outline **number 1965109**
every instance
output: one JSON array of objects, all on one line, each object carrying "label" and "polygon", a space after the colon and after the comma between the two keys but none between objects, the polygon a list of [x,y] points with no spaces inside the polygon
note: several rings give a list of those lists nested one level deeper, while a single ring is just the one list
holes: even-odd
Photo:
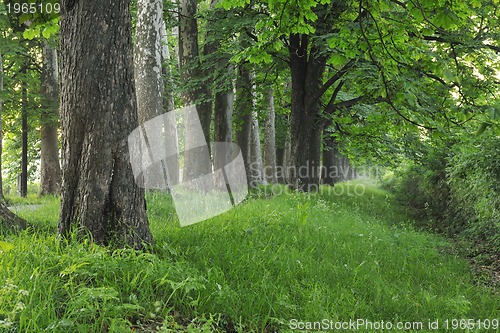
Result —
[{"label": "number 1965109", "polygon": [[35,13],[44,14],[59,14],[61,9],[59,3],[55,3],[53,4],[49,2],[45,3],[29,3],[25,2],[23,3],[13,3],[15,4],[8,3],[6,4],[7,12],[11,13],[20,14],[37,14]]}]

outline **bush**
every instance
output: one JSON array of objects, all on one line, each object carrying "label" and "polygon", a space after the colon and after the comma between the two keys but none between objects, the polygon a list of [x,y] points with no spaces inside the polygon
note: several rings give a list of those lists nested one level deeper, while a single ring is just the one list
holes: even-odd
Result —
[{"label": "bush", "polygon": [[407,207],[414,218],[418,219],[421,223],[425,222],[425,227],[440,231],[445,231],[446,227],[442,222],[444,220],[449,198],[449,187],[446,180],[446,158],[449,151],[434,149],[429,151],[418,163],[414,162],[396,173],[397,181],[393,183],[395,193],[401,202]]},{"label": "bush", "polygon": [[479,139],[475,139],[459,147],[455,147],[458,151],[450,160],[447,170],[449,183],[451,191],[451,200],[447,215],[447,223],[455,228],[457,232],[460,232],[487,248],[494,250],[500,248],[500,166],[499,162],[500,152],[500,138],[486,137]]},{"label": "bush", "polygon": [[390,180],[389,187],[393,187],[397,196],[419,222],[428,228],[454,236],[460,236],[479,244],[482,250],[491,251],[500,248],[500,165],[497,160],[500,155],[500,139],[493,137],[479,138],[475,137],[449,148],[444,147],[428,149],[427,153],[418,162],[413,162],[395,173],[396,180]]}]

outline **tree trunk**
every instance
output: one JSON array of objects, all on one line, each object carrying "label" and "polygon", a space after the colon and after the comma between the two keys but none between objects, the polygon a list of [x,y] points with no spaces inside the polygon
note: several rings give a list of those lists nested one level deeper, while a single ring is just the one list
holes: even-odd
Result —
[{"label": "tree trunk", "polygon": [[145,209],[144,190],[137,186],[133,176],[127,144],[128,135],[138,126],[137,108],[134,85],[129,0],[78,1],[72,0],[61,0],[62,14],[60,24],[61,88],[62,157],[62,193],[59,223],[59,233],[67,237],[74,228],[84,237],[88,237],[94,242],[107,245],[111,242],[136,248],[141,248],[152,240]]},{"label": "tree trunk", "polygon": [[186,132],[185,147],[198,147],[195,149],[187,149],[184,153],[184,164],[183,181],[189,181],[211,172],[210,151],[210,128],[212,109],[211,97],[205,86],[200,87],[195,81],[201,77],[198,41],[198,31],[196,15],[197,9],[197,0],[180,0],[179,5],[179,59],[181,71],[184,79],[184,83],[188,88],[184,91],[182,95],[185,105],[196,104],[197,111],[203,132],[206,146],[201,148],[198,144],[199,138],[197,137],[196,124],[186,123]]},{"label": "tree trunk", "polygon": [[265,183],[262,156],[261,150],[260,133],[259,124],[257,116],[257,113],[254,109],[251,115],[252,116],[251,123],[252,121],[251,135],[251,161],[250,166],[252,178],[251,186],[255,187],[261,184]]},{"label": "tree trunk", "polygon": [[[172,77],[172,72],[170,66],[171,56],[168,41],[165,20],[162,19],[161,38],[162,69],[164,86],[163,101],[164,110],[168,112],[175,110],[174,91],[174,83]],[[169,156],[166,162],[168,169],[168,173],[170,185],[178,184],[180,179],[179,160],[179,149],[178,145],[179,139],[176,124],[169,123],[165,129],[165,140],[170,142],[164,146],[167,147],[174,147],[176,154]]]},{"label": "tree trunk", "polygon": [[[164,101],[170,103],[164,100],[165,87],[163,75],[163,62],[168,53],[167,44],[162,45],[166,38],[165,23],[163,17],[163,0],[139,0],[136,26],[134,52],[134,72],[139,124],[143,124],[152,119],[165,113]],[[169,156],[160,168],[149,169],[144,175],[144,181],[148,188],[164,189],[178,183],[178,159],[174,156]],[[170,147],[172,141],[177,147],[177,134],[175,129],[165,123],[160,125],[160,133],[147,133],[147,135],[169,142],[165,145]],[[160,122],[164,119],[160,118],[156,121]]]},{"label": "tree trunk", "polygon": [[164,113],[163,102],[164,84],[162,74],[162,49],[161,42],[163,23],[163,0],[139,0],[137,6],[137,14],[134,50],[134,72],[139,123],[142,124],[151,119]]},{"label": "tree trunk", "polygon": [[40,168],[41,172],[40,189],[40,195],[53,194],[59,193],[61,177],[61,172],[59,158],[58,135],[58,78],[57,55],[56,50],[52,48],[45,42],[42,53],[43,68],[41,78],[42,111],[41,124],[41,163]]},{"label": "tree trunk", "polygon": [[[233,81],[227,79],[227,75],[224,75],[224,72],[229,72],[233,70],[233,68],[225,58],[218,61],[218,67],[221,78],[226,78],[225,82],[218,82],[217,90],[215,94],[214,113],[214,142],[232,142],[232,121],[234,105]],[[214,150],[214,169],[216,170],[221,168],[229,162],[231,157],[228,150],[223,150],[221,151]]]},{"label": "tree trunk", "polygon": [[274,102],[273,89],[269,88],[267,97],[268,107],[268,111],[265,122],[264,141],[265,142],[264,155],[265,175],[267,182],[272,183],[277,183],[276,164],[276,151],[275,128],[275,113]]},{"label": "tree trunk", "polygon": [[322,160],[323,158],[322,179],[322,184],[327,185],[334,186],[334,184],[340,181],[340,176],[338,167],[338,163],[337,159],[338,153],[337,143],[334,137],[330,136],[324,137],[323,145]]},{"label": "tree trunk", "polygon": [[320,87],[326,63],[323,56],[316,56],[317,51],[313,48],[309,51],[308,40],[307,36],[291,35],[289,48],[290,64],[292,80],[291,125],[291,135],[290,178],[291,186],[302,191],[308,191],[319,186],[319,178],[316,173],[319,165],[320,132],[321,128],[316,122],[319,112],[319,101],[315,96]]},{"label": "tree trunk", "polygon": [[[3,119],[2,112],[3,102],[0,94],[0,200],[1,202],[4,198],[3,190],[2,169],[2,161],[3,141]],[[0,53],[0,93],[3,92],[3,60],[1,50]]]},{"label": "tree trunk", "polygon": [[165,20],[162,20],[161,37],[161,48],[162,62],[164,85],[164,91],[163,95],[164,99],[164,108],[166,112],[175,110],[174,91],[174,86],[170,64],[171,62],[171,56],[167,33]]},{"label": "tree trunk", "polygon": [[21,197],[27,197],[28,167],[28,115],[27,84],[26,79],[27,71],[26,64],[24,64],[21,70],[22,76],[22,99],[21,104],[22,138],[21,167],[20,188],[20,193],[19,193]]},{"label": "tree trunk", "polygon": [[251,151],[252,129],[253,96],[252,91],[252,79],[251,74],[246,64],[240,64],[238,68],[238,72],[236,84],[235,116],[236,137],[236,141],[241,150],[244,162],[248,184],[251,185],[252,178],[251,167]]},{"label": "tree trunk", "polygon": [[0,200],[0,230],[5,230],[16,231],[26,229],[28,225],[27,221],[21,218],[8,209],[6,205],[4,200]]}]

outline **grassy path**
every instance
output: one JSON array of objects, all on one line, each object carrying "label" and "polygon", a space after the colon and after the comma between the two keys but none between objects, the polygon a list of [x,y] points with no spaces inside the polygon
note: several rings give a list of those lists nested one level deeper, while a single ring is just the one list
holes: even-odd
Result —
[{"label": "grassy path", "polygon": [[[385,332],[376,325],[393,325],[392,332],[454,332],[452,319],[498,320],[500,305],[499,293],[475,283],[466,260],[443,254],[450,245],[440,237],[413,230],[406,216],[396,208],[389,194],[368,183],[353,182],[323,189],[321,194],[310,195],[291,193],[271,195],[271,191],[282,192],[282,187],[268,187],[252,194],[253,198],[229,212],[207,221],[185,228],[179,228],[170,199],[160,193],[148,194],[148,212],[157,243],[151,253],[138,253],[128,250],[111,250],[86,244],[72,243],[66,247],[59,246],[53,234],[58,208],[57,200],[48,201],[39,210],[22,212],[23,216],[43,227],[36,235],[5,236],[16,247],[0,255],[0,332],[10,332],[6,326],[6,320],[23,332],[106,332],[131,332],[130,326],[137,332],[209,331],[218,327],[220,331],[286,332],[315,325],[332,328],[343,323],[356,323],[359,332]],[[490,323],[490,330],[470,330],[470,332],[497,332]],[[429,322],[438,324],[437,329],[429,329]],[[396,329],[399,324],[408,326],[406,330]]]}]

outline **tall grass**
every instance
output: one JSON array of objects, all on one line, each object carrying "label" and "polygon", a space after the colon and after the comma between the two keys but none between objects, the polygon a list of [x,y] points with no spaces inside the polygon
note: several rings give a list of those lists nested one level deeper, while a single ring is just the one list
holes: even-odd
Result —
[{"label": "tall grass", "polygon": [[[367,183],[353,182],[337,185],[335,189],[325,187],[317,194],[302,194],[290,192],[278,187],[264,187],[252,193],[251,197],[238,207],[215,218],[184,228],[180,227],[169,196],[159,192],[148,193],[148,214],[156,243],[149,252],[105,248],[86,243],[62,242],[54,235],[59,203],[54,199],[37,210],[21,210],[20,214],[41,227],[35,234],[4,235],[4,242],[15,246],[0,253],[0,332],[167,332],[186,331],[285,332],[291,330],[291,321],[347,321],[361,318],[373,321],[423,321],[459,318],[490,319],[499,318],[500,303],[497,291],[474,284],[471,270],[465,260],[440,252],[450,245],[440,237],[413,230],[407,218],[394,204],[390,194]],[[447,331],[442,327],[437,332]]]}]

